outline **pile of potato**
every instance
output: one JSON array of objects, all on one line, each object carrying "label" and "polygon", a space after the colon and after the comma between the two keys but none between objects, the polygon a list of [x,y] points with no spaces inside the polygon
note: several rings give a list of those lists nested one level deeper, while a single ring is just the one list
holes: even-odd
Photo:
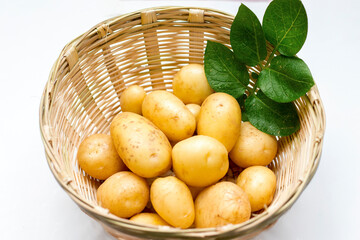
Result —
[{"label": "pile of potato", "polygon": [[[277,154],[277,143],[276,138],[259,131],[248,122],[241,122],[241,109],[236,99],[225,93],[214,93],[206,79],[203,66],[198,64],[189,64],[181,69],[173,78],[173,93],[163,90],[158,90],[146,94],[143,88],[135,85],[128,88],[121,94],[120,103],[122,112],[115,116],[110,126],[110,135],[96,134],[88,137],[80,144],[77,157],[79,165],[88,175],[104,181],[97,190],[98,203],[113,214],[143,224],[162,225],[186,229],[190,227],[203,228],[242,223],[251,217],[251,212],[259,211],[271,203],[276,189],[276,176],[267,166]],[[226,176],[231,170],[228,166],[237,166],[241,171],[238,177],[233,172],[230,178]]]}]

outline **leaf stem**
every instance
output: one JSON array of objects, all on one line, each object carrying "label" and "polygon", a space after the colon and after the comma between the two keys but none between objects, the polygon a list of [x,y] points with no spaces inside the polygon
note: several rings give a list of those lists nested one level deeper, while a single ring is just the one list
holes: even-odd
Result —
[{"label": "leaf stem", "polygon": [[255,92],[257,88],[257,81],[256,81],[253,87],[254,88],[248,88],[249,94],[249,96],[255,94]]},{"label": "leaf stem", "polygon": [[274,57],[275,55],[276,50],[277,52],[277,48],[274,48],[269,57],[265,66],[266,67],[268,67],[269,66],[271,61]]}]

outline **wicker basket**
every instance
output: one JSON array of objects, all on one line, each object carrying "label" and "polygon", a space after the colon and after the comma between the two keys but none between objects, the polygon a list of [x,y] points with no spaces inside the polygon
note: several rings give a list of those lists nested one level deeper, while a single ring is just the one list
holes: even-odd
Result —
[{"label": "wicker basket", "polygon": [[[82,140],[88,135],[100,132],[108,133],[111,120],[120,111],[119,98],[126,87],[135,84],[143,86],[147,92],[159,89],[172,90],[172,77],[180,67],[190,63],[203,63],[203,54],[208,38],[228,45],[230,27],[233,19],[231,15],[211,9],[194,9],[183,7],[166,7],[154,9],[148,9],[110,19],[99,24],[71,42],[64,48],[52,69],[42,97],[40,109],[40,126],[47,159],[51,170],[58,182],[83,211],[103,224],[106,230],[118,238],[135,239],[143,238],[162,239],[232,238],[247,239],[255,235],[271,225],[294,203],[311,179],[317,168],[321,153],[325,122],[323,107],[316,85],[307,94],[296,101],[296,106],[300,116],[301,130],[289,137],[279,138],[279,149],[277,157],[270,165],[278,179],[277,188],[273,202],[268,208],[245,223],[216,228],[179,230],[175,228],[145,227],[117,217],[109,213],[98,205],[96,199],[96,190],[101,182],[86,175],[78,166],[76,158],[77,148]],[[259,71],[251,67],[250,71]],[[267,51],[271,51],[270,44]]]}]

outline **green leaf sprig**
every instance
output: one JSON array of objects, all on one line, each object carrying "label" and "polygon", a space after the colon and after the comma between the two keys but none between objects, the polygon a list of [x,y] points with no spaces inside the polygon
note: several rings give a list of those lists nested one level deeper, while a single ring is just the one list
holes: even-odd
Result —
[{"label": "green leaf sprig", "polygon": [[[304,61],[295,56],[301,49],[306,39],[308,26],[306,11],[300,0],[273,0],[266,9],[262,24],[253,12],[242,3],[232,24],[230,34],[230,41],[233,52],[223,44],[211,41],[207,41],[204,60],[205,74],[210,85],[215,91],[228,93],[237,99],[243,112],[243,120],[248,121],[258,129],[269,134],[277,136],[288,136],[300,129],[300,121],[293,101],[306,94],[314,84],[310,70]],[[249,88],[249,73],[256,82],[253,88]],[[274,46],[272,53],[267,51],[266,40]],[[259,73],[248,71],[247,67],[257,66]]]}]

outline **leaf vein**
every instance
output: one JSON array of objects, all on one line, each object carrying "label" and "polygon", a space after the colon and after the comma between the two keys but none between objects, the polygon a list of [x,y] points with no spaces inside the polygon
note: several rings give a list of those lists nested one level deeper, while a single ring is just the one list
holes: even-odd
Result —
[{"label": "leaf vein", "polygon": [[289,76],[290,75],[287,75],[279,71],[269,68],[269,71],[272,71],[289,79],[290,80],[294,81],[295,82],[304,83],[308,85],[310,85],[308,81],[302,81]]},{"label": "leaf vein", "polygon": [[246,87],[230,70],[226,64],[223,60],[223,59],[218,56],[218,60],[219,59],[221,63],[233,79],[237,80],[235,81],[237,82],[244,86],[246,89]]},{"label": "leaf vein", "polygon": [[[296,15],[296,16],[292,22],[291,25],[285,33],[281,40],[280,40],[275,48],[278,49],[282,42],[286,37],[289,32],[290,32],[294,25],[294,24],[296,21],[300,13],[302,8],[300,7]],[[281,15],[283,23],[284,23],[283,15]]]}]

